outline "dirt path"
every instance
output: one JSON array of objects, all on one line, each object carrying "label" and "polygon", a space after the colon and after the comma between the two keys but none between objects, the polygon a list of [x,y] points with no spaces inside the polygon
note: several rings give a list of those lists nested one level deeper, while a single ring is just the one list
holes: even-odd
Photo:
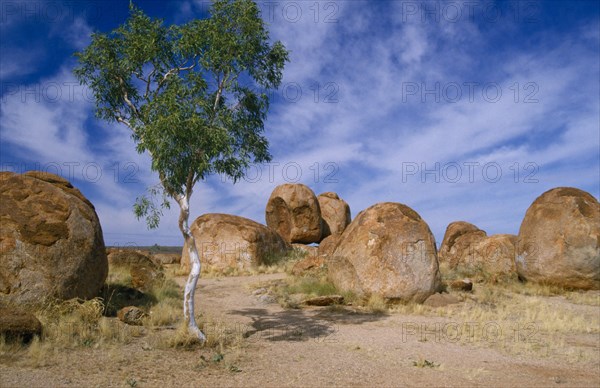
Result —
[{"label": "dirt path", "polygon": [[[395,314],[383,315],[365,314],[342,309],[310,308],[298,310],[287,310],[252,293],[252,288],[285,277],[284,273],[231,278],[201,279],[198,291],[197,306],[214,320],[222,320],[232,330],[239,330],[245,337],[243,347],[226,354],[222,366],[206,365],[200,361],[200,351],[144,349],[143,340],[106,350],[95,349],[75,350],[55,355],[55,360],[45,367],[34,368],[0,365],[0,386],[170,386],[438,386],[580,386],[585,387],[600,386],[600,344],[586,337],[581,339],[581,346],[592,346],[598,350],[598,359],[575,364],[566,363],[558,354],[539,357],[506,355],[496,346],[479,342],[459,343],[448,335],[448,325],[466,324],[441,318]],[[503,340],[520,340],[504,335]]]}]

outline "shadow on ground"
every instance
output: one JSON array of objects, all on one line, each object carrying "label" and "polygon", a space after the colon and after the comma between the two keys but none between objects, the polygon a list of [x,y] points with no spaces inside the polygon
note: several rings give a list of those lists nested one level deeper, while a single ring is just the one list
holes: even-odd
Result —
[{"label": "shadow on ground", "polygon": [[301,310],[286,310],[274,313],[264,309],[249,308],[229,311],[229,313],[248,317],[253,321],[245,332],[243,337],[253,340],[262,339],[272,341],[304,341],[313,340],[317,342],[333,342],[341,324],[359,324],[376,321],[386,317],[381,314],[364,314],[347,311],[322,311],[316,316]]}]

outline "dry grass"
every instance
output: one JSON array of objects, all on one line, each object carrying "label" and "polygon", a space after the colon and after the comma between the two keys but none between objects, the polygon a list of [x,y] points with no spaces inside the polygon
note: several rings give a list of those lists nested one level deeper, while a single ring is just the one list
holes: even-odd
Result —
[{"label": "dry grass", "polygon": [[[393,313],[409,315],[436,316],[446,318],[445,322],[434,327],[433,339],[473,346],[486,346],[496,348],[511,355],[532,355],[546,357],[560,357],[568,362],[573,362],[597,360],[599,343],[597,339],[600,332],[600,316],[593,307],[600,305],[600,292],[569,291],[554,286],[520,282],[514,279],[505,279],[501,282],[487,283],[481,279],[474,286],[473,292],[452,292],[464,301],[462,303],[441,308],[433,308],[418,304],[397,305],[389,310]],[[459,268],[453,271],[442,265],[441,270],[445,282],[462,278],[464,274]],[[578,341],[583,341],[584,346],[572,346]]]},{"label": "dry grass", "polygon": [[[35,337],[29,344],[8,343],[4,338],[0,338],[0,361],[14,363],[28,367],[43,367],[52,363],[52,355],[58,352],[84,348],[99,349],[109,349],[114,346],[128,344],[138,339],[157,348],[188,349],[199,347],[222,353],[241,348],[243,340],[243,333],[228,329],[223,322],[209,318],[198,317],[199,326],[208,330],[206,343],[202,344],[188,332],[187,327],[183,324],[182,299],[182,289],[170,278],[155,284],[149,292],[143,293],[131,288],[131,278],[127,268],[112,267],[107,280],[107,285],[102,292],[102,297],[85,301],[76,299],[48,303],[33,314],[40,320],[44,329],[42,338]],[[143,326],[130,326],[113,317],[118,309],[131,305],[138,305],[149,315],[143,320]]]}]

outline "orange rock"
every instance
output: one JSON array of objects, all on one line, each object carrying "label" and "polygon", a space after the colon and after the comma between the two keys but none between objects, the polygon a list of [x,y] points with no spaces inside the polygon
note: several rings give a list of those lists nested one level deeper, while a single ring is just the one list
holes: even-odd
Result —
[{"label": "orange rock", "polygon": [[528,209],[519,230],[516,258],[517,270],[521,278],[540,283],[550,284],[572,289],[600,289],[600,205],[596,198],[584,191],[575,188],[559,187],[546,192],[537,198]]},{"label": "orange rock", "polygon": [[425,221],[413,210],[407,206],[397,203],[379,203],[360,213],[347,228],[332,256],[327,261],[329,276],[338,289],[366,296],[376,294],[387,299],[422,302],[440,287],[440,278],[434,237]]},{"label": "orange rock", "polygon": [[266,222],[269,227],[276,231],[289,243],[301,243],[306,244],[317,243],[321,240],[322,232],[322,221],[319,203],[313,191],[308,187],[302,184],[283,184],[275,188],[268,201],[266,208]]},{"label": "orange rock", "polygon": [[79,298],[85,299],[97,296],[107,276],[108,266],[101,226],[94,207],[83,195],[66,180],[53,174],[32,171],[21,175],[3,171],[0,175],[0,286],[0,300],[22,305],[41,305],[47,297],[62,299]]}]

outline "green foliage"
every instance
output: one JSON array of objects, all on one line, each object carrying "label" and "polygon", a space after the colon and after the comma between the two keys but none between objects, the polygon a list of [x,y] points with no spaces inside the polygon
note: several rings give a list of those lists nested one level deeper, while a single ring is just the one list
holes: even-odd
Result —
[{"label": "green foliage", "polygon": [[[148,189],[148,193],[149,197],[145,195],[136,198],[136,201],[133,207],[135,216],[139,219],[145,217],[147,224],[149,230],[158,227],[160,219],[163,215],[162,210],[170,208],[170,202],[168,201],[168,197],[160,184],[159,186],[155,186]],[[160,205],[157,205],[159,196],[162,196]]]},{"label": "green foliage", "polygon": [[[281,84],[283,69],[289,53],[280,42],[269,44],[269,35],[261,18],[258,6],[251,0],[221,0],[213,2],[208,19],[195,20],[183,25],[165,26],[162,20],[151,19],[132,4],[129,17],[125,23],[108,34],[93,33],[91,45],[76,54],[80,64],[73,71],[81,84],[86,85],[92,90],[95,98],[97,117],[109,121],[123,123],[131,129],[138,153],[148,152],[152,159],[152,169],[158,173],[162,187],[169,197],[190,196],[195,183],[211,174],[224,174],[236,181],[241,178],[249,164],[269,161],[268,143],[263,134],[269,103],[267,93]],[[157,227],[164,205],[154,205],[152,198],[139,197],[134,210],[137,217],[147,217],[149,227]]]}]

